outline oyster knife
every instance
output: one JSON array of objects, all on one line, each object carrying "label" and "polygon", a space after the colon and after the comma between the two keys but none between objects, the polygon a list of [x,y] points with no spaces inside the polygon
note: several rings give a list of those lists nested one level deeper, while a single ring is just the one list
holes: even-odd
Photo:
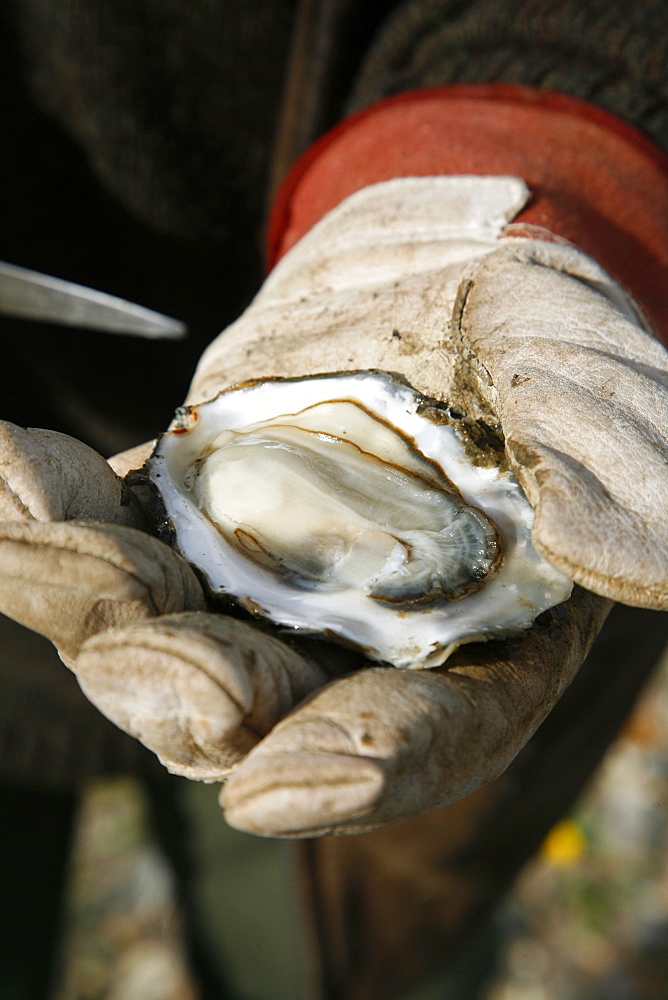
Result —
[{"label": "oyster knife", "polygon": [[185,336],[186,326],[182,322],[117,297],[64,280],[0,261],[0,314],[77,327],[84,327],[107,332],[151,338],[177,339]]}]

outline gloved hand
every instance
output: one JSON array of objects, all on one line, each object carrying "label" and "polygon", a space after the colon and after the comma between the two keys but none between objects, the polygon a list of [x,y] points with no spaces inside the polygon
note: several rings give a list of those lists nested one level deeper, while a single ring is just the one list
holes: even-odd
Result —
[{"label": "gloved hand", "polygon": [[[252,305],[202,356],[188,399],[192,404],[249,378],[373,368],[402,373],[419,392],[450,403],[468,434],[503,435],[507,460],[535,510],[533,545],[578,584],[567,602],[547,612],[521,637],[462,646],[442,668],[415,672],[371,665],[339,646],[285,639],[269,624],[250,624],[213,611],[196,574],[177,553],[149,534],[141,491],[124,484],[91,449],[62,435],[4,426],[1,443],[0,608],[53,640],[88,695],[111,720],[152,748],[171,771],[207,781],[227,779],[220,798],[230,824],[259,834],[293,836],[366,830],[443,805],[500,775],[545,717],[579,668],[613,601],[655,608],[668,608],[668,474],[668,356],[646,331],[632,303],[591,259],[563,243],[504,236],[504,228],[525,203],[527,188],[516,178],[444,178],[400,179],[363,189],[329,214],[277,266]],[[136,466],[148,455],[149,446],[111,461],[120,473]]]}]

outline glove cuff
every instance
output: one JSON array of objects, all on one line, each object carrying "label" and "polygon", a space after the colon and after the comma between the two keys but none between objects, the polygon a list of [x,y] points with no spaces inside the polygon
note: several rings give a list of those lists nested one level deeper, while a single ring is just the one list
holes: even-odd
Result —
[{"label": "glove cuff", "polygon": [[502,84],[463,84],[408,92],[373,105],[345,120],[322,137],[297,162],[283,184],[271,214],[267,240],[267,256],[270,267],[321,218],[347,196],[365,186],[396,177],[452,174],[515,175],[525,180],[533,197],[515,222],[539,226],[576,244],[601,264],[638,302],[659,335],[668,344],[668,292],[664,278],[668,251],[668,157],[638,130],[611,114],[584,101],[544,89]]}]

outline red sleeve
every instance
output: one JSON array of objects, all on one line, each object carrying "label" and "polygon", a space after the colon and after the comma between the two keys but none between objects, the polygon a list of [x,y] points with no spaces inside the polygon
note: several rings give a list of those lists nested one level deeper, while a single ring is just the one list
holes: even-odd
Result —
[{"label": "red sleeve", "polygon": [[465,85],[410,91],[378,103],[349,118],[324,135],[297,162],[283,184],[273,208],[268,231],[268,262],[272,265],[327,212],[348,195],[369,184],[396,177],[446,174],[513,175],[525,179],[533,198],[515,222],[541,226],[569,240],[596,259],[635,299],[668,344],[668,157],[643,134],[615,116],[584,101],[539,88],[501,84]]}]

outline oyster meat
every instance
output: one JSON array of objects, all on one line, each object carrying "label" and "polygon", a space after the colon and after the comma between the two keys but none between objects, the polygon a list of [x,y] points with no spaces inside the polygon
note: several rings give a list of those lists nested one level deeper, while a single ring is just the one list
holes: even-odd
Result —
[{"label": "oyster meat", "polygon": [[202,571],[212,591],[230,595],[249,610],[286,627],[315,632],[359,646],[370,658],[402,667],[439,666],[461,642],[499,637],[530,626],[538,614],[568,598],[573,583],[534,551],[530,536],[533,513],[517,482],[499,468],[473,463],[457,430],[427,417],[427,401],[402,380],[382,372],[352,372],[292,379],[267,379],[226,390],[209,402],[180,409],[146,467],[161,495],[181,553]]}]

